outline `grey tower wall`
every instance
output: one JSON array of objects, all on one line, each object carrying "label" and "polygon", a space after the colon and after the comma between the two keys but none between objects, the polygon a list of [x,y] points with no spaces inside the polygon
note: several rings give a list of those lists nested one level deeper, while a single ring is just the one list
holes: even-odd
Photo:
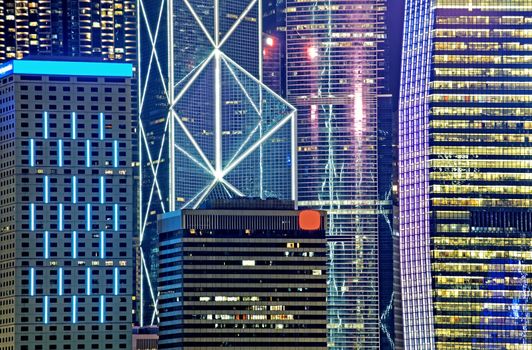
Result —
[{"label": "grey tower wall", "polygon": [[134,264],[133,260],[134,204],[132,156],[131,78],[10,74],[0,79],[0,173],[0,278],[0,348],[12,350],[93,349],[129,349],[131,345],[131,326]]}]

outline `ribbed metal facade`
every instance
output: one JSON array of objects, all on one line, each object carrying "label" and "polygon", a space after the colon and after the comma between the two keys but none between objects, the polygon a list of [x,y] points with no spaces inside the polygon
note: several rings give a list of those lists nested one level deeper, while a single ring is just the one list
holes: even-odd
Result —
[{"label": "ribbed metal facade", "polygon": [[378,253],[379,219],[378,162],[378,105],[380,60],[379,49],[385,37],[385,24],[384,20],[385,2],[380,0],[364,1],[300,1],[288,0],[287,8],[287,98],[298,110],[298,190],[299,206],[327,209],[329,223],[327,235],[329,254],[329,347],[335,349],[374,349],[379,347],[379,258]]},{"label": "ribbed metal facade", "polygon": [[407,0],[400,109],[400,214],[401,269],[405,349],[529,349],[532,345],[531,289],[532,201],[532,136],[531,82],[532,60],[531,32],[532,6],[531,1],[477,1],[445,0],[431,1]]}]

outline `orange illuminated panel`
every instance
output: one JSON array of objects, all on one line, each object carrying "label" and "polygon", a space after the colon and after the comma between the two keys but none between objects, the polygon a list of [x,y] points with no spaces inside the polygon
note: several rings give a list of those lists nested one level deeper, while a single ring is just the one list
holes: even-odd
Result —
[{"label": "orange illuminated panel", "polygon": [[321,227],[321,217],[320,212],[313,210],[305,210],[300,212],[299,217],[299,227],[300,229],[309,231],[314,230],[319,230]]}]

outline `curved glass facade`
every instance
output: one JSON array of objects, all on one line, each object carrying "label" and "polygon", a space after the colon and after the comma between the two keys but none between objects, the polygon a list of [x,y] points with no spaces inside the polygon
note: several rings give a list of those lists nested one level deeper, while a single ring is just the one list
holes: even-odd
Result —
[{"label": "curved glass facade", "polygon": [[400,112],[400,217],[402,285],[405,349],[527,349],[532,347],[531,287],[532,201],[532,108],[529,100],[532,90],[530,75],[532,68],[532,1],[469,1],[443,0],[433,1],[407,0]]}]

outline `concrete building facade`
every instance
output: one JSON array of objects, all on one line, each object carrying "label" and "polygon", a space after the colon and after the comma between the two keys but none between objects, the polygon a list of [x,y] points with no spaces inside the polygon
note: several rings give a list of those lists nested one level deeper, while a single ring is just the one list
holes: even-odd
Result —
[{"label": "concrete building facade", "polygon": [[133,261],[134,203],[132,161],[132,142],[131,81],[133,72],[131,64],[88,62],[16,60],[0,65],[0,194],[0,280],[0,348],[7,350],[98,349],[130,349],[131,343]]}]

